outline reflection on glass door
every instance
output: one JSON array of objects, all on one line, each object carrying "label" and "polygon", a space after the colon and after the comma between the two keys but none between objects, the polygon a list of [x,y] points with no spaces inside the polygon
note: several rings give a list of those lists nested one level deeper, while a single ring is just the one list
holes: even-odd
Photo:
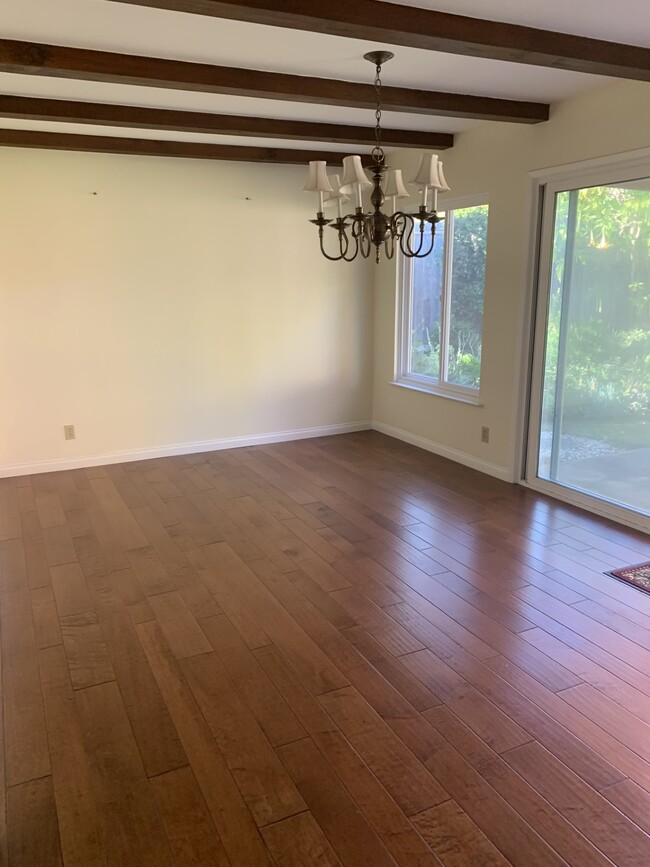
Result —
[{"label": "reflection on glass door", "polygon": [[541,418],[536,426],[537,477],[650,515],[650,179],[605,186],[593,186],[556,192],[547,277],[548,298],[544,342],[544,359],[540,386]]}]

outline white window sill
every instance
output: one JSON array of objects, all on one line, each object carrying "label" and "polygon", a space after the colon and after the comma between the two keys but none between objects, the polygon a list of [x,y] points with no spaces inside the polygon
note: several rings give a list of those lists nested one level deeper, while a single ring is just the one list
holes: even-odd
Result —
[{"label": "white window sill", "polygon": [[478,392],[472,394],[470,389],[466,392],[457,391],[442,385],[428,384],[409,381],[392,380],[389,384],[414,391],[439,397],[442,397],[475,406],[483,406]]}]

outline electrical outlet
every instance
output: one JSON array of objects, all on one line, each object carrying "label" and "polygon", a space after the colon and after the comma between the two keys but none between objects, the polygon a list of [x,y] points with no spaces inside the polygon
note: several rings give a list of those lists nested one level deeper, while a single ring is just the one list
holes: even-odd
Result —
[{"label": "electrical outlet", "polygon": [[76,438],[75,429],[74,425],[64,425],[64,436],[66,440],[73,440]]},{"label": "electrical outlet", "polygon": [[484,425],[481,429],[481,442],[485,443],[489,443],[489,427],[485,426]]}]

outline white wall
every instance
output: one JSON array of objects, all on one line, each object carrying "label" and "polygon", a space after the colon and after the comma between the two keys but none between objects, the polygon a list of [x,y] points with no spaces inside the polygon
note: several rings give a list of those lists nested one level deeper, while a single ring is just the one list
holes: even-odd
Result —
[{"label": "white wall", "polygon": [[[28,471],[43,462],[90,459],[118,453],[364,421],[371,419],[373,274],[368,264],[330,264],[318,254],[316,229],[308,223],[314,204],[302,190],[305,168],[202,161],[0,149],[0,472]],[[77,440],[64,441],[62,425],[75,424]]]},{"label": "white wall", "polygon": [[[375,313],[374,418],[379,424],[404,431],[414,442],[428,442],[436,450],[506,478],[517,479],[515,460],[518,433],[516,423],[522,367],[521,345],[523,312],[527,304],[530,241],[531,190],[530,171],[650,146],[650,83],[619,82],[552,106],[550,122],[533,126],[484,123],[458,136],[454,148],[444,153],[445,174],[455,196],[488,193],[490,205],[481,382],[482,407],[473,406],[391,385],[394,353],[396,266],[386,263],[377,271]],[[414,173],[418,155],[405,151],[391,158],[391,165],[404,167],[407,179]],[[481,426],[490,427],[490,444],[480,443]]]}]

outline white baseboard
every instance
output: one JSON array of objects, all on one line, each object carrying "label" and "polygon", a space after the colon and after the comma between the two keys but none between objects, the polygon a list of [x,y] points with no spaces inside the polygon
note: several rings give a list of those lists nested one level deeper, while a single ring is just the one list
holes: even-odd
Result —
[{"label": "white baseboard", "polygon": [[511,483],[516,481],[510,468],[501,466],[475,457],[459,450],[440,444],[434,441],[378,421],[373,421],[372,428],[380,432],[448,459],[502,480]]},{"label": "white baseboard", "polygon": [[361,421],[247,436],[183,443],[157,447],[32,462],[0,467],[0,478],[10,477],[151,459],[169,456],[189,454],[342,434],[372,429],[505,481],[515,482],[511,469],[488,462],[404,430],[379,422]]},{"label": "white baseboard", "polygon": [[0,468],[0,478],[73,469],[157,458],[161,457],[196,453],[327,436],[372,429],[372,422],[363,421],[284,431],[241,437],[235,437],[168,445],[158,447],[57,459],[10,465]]}]

